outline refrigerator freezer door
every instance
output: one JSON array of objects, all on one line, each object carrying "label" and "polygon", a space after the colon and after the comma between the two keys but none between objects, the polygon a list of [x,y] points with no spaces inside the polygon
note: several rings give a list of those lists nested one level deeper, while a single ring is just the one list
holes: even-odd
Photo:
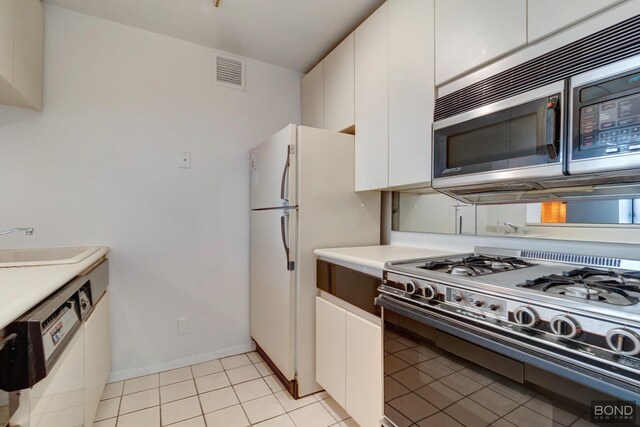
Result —
[{"label": "refrigerator freezer door", "polygon": [[295,209],[272,209],[272,210],[251,211],[251,336],[289,380],[293,380],[295,376],[295,365],[294,348],[296,292],[295,272],[288,269],[295,253],[297,212]]},{"label": "refrigerator freezer door", "polygon": [[278,208],[284,205],[297,206],[296,189],[296,165],[295,161],[296,137],[296,125],[290,125],[285,128],[255,148],[251,152],[251,209],[259,209]]}]

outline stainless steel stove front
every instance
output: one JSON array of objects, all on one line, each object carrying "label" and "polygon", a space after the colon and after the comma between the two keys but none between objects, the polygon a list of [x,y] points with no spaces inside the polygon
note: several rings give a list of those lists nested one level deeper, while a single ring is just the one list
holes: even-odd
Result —
[{"label": "stainless steel stove front", "polygon": [[[637,301],[640,294],[634,286],[626,286],[631,298],[593,299],[587,299],[564,292],[544,292],[539,288],[522,287],[531,279],[552,277],[564,280],[563,272],[590,265],[615,272],[640,268],[640,261],[624,260],[603,257],[485,248],[476,248],[474,253],[449,257],[453,264],[468,262],[477,267],[478,276],[453,275],[451,265],[442,268],[442,260],[434,258],[387,263],[377,304],[384,308],[385,342],[385,414],[396,426],[489,425],[493,423],[522,426],[559,425],[588,425],[591,401],[627,400],[635,407],[640,400],[640,305]],[[482,263],[491,266],[499,264],[483,256],[518,257],[527,263],[518,268],[487,270]],[[587,288],[579,274],[578,285]]]},{"label": "stainless steel stove front", "polygon": [[[522,427],[589,426],[591,421],[591,405],[593,401],[616,401],[620,398],[640,402],[639,389],[613,387],[615,395],[603,393],[595,377],[593,386],[587,386],[555,371],[555,367],[572,368],[570,362],[557,361],[550,357],[541,358],[542,363],[532,363],[533,357],[528,359],[516,355],[512,350],[516,347],[473,328],[470,324],[457,324],[433,313],[419,314],[412,304],[384,295],[378,298],[378,304],[383,307],[384,334],[384,412],[386,419],[381,425],[402,427],[417,426],[423,427],[458,426],[515,426]],[[576,368],[585,376],[589,372]],[[639,425],[633,422],[624,425]]]}]

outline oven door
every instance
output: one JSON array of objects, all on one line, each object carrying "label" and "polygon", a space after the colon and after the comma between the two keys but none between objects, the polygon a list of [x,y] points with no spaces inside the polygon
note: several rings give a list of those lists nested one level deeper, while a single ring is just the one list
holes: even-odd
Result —
[{"label": "oven door", "polygon": [[[601,392],[606,386],[589,387],[553,373],[552,358],[546,357],[544,361],[551,369],[547,370],[526,362],[525,357],[533,357],[532,352],[525,353],[521,361],[513,357],[518,350],[513,346],[507,349],[508,355],[498,350],[503,343],[493,337],[480,346],[485,338],[482,333],[475,334],[472,330],[427,313],[419,312],[409,305],[386,296],[377,298],[377,304],[383,307],[384,335],[384,415],[383,426],[485,426],[494,425],[528,427],[590,425],[594,401],[615,402],[622,400],[640,402],[637,391],[627,390],[615,398]],[[633,413],[637,412],[637,403],[633,403]],[[598,381],[597,376],[592,373],[593,380]],[[629,425],[637,425],[634,420]]]},{"label": "oven door", "polygon": [[433,187],[440,188],[463,186],[473,184],[562,176],[563,139],[564,121],[563,117],[565,82],[562,81],[434,123],[433,161]]}]

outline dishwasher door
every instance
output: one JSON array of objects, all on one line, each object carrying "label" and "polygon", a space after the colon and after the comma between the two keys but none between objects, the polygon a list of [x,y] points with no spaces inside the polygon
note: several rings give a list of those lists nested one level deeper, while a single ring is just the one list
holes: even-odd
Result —
[{"label": "dishwasher door", "polygon": [[84,378],[84,349],[85,345],[84,328],[80,328],[71,342],[60,357],[51,373],[30,390],[30,422],[29,427],[79,427],[85,425]]}]

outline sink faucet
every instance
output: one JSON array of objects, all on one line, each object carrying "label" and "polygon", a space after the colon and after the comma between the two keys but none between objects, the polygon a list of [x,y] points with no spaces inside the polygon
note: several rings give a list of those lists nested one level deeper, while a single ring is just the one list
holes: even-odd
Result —
[{"label": "sink faucet", "polygon": [[505,221],[504,224],[505,226],[510,227],[513,231],[513,233],[517,233],[520,227],[508,221]]},{"label": "sink faucet", "polygon": [[32,236],[35,228],[14,228],[12,229],[0,230],[0,235],[11,234],[9,233],[20,232],[25,232],[25,235]]}]

